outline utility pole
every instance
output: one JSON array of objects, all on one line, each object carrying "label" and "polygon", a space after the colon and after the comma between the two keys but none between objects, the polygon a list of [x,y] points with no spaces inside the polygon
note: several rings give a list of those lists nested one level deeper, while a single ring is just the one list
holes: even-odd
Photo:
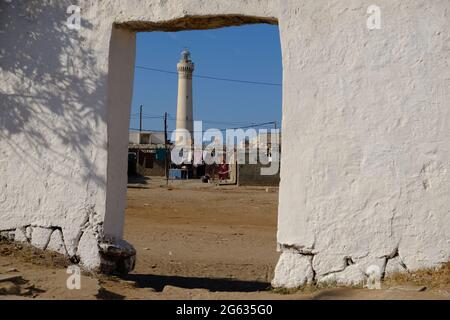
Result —
[{"label": "utility pole", "polygon": [[140,105],[139,120],[140,120],[139,127],[139,132],[138,147],[138,151],[137,160],[139,166],[141,154],[141,141],[142,123],[142,115],[143,105]]},{"label": "utility pole", "polygon": [[168,183],[169,173],[168,170],[168,152],[167,143],[168,139],[167,126],[167,119],[168,115],[166,111],[164,117],[164,136],[165,154],[165,168],[166,184],[167,187]]},{"label": "utility pole", "polygon": [[140,118],[139,131],[142,132],[142,117],[143,105],[140,105],[140,116],[139,116]]}]

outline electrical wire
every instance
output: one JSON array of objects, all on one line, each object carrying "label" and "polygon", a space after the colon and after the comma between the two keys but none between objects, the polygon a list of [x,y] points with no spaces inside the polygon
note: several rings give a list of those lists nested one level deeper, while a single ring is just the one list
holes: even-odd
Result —
[{"label": "electrical wire", "polygon": [[[273,86],[277,86],[281,87],[283,85],[279,83],[264,82],[258,81],[243,80],[226,78],[225,78],[194,74],[193,77],[197,78],[221,81],[249,84],[258,85]],[[178,75],[178,72],[148,67],[136,65],[135,68],[138,69],[163,73]]]}]

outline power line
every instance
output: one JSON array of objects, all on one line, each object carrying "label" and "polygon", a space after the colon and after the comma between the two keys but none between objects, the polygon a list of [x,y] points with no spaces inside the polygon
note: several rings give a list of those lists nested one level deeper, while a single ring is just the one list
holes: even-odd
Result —
[{"label": "power line", "polygon": [[[211,120],[203,119],[197,119],[194,121],[200,121],[204,123],[214,124],[233,125],[249,125],[250,127],[253,126],[254,122],[248,122],[250,121],[244,122],[228,122]],[[269,121],[271,122],[267,122],[267,124],[271,124],[278,123],[278,121]],[[176,121],[176,118],[171,117],[167,120],[173,121]]]},{"label": "power line", "polygon": [[143,113],[144,116],[159,118],[163,118],[166,116],[162,115],[158,115],[152,114]]},{"label": "power line", "polygon": [[[202,119],[194,120],[196,121],[200,121],[204,123],[214,124],[231,125],[249,125],[249,127],[253,126],[253,122],[232,122],[218,121]],[[144,113],[142,117],[144,119],[163,119],[166,117],[162,116],[148,116]],[[176,121],[176,118],[172,117],[168,117],[167,120],[172,122]],[[267,122],[267,124],[271,124],[278,123],[278,121],[269,121],[271,122]],[[131,118],[135,118],[133,119],[139,118],[139,115],[131,115]]]},{"label": "power line", "polygon": [[[143,119],[164,119],[164,117],[154,116],[142,116],[142,120]],[[140,119],[141,117],[138,115],[134,115],[130,116],[131,118],[138,119],[138,118]]]},{"label": "power line", "polygon": [[[204,79],[231,82],[249,84],[259,85],[274,86],[282,86],[282,84],[278,83],[263,82],[257,81],[242,80],[226,78],[215,77],[211,76],[201,75],[195,75],[194,73],[193,77]],[[178,72],[148,67],[141,66],[137,66],[134,68],[138,69],[142,69],[145,70],[158,72],[163,73],[178,75]]]},{"label": "power line", "polygon": [[[201,121],[204,123],[218,124],[233,125],[243,125],[252,124],[255,122],[245,121],[231,121],[233,122],[211,120],[207,119],[195,119],[195,121]],[[149,114],[144,113],[142,114],[144,119],[163,119],[166,117],[161,115]],[[171,116],[168,114],[167,120],[172,121],[176,121],[176,117]],[[132,114],[131,117],[135,117],[139,115],[139,113],[135,113],[137,114]],[[278,121],[267,121],[268,123],[272,123],[277,122],[278,124]]]},{"label": "power line", "polygon": [[264,123],[257,124],[253,124],[248,126],[244,126],[235,128],[230,128],[233,129],[243,129],[255,127],[259,127],[269,125],[273,125],[277,122],[276,121],[273,121]]},{"label": "power line", "polygon": [[144,119],[164,119],[164,117],[156,116],[143,116]]},{"label": "power line", "polygon": [[[211,129],[215,129],[219,131],[233,130],[244,129],[259,127],[270,125],[273,125],[277,123],[277,121],[270,121],[272,122],[267,122],[263,123],[248,125],[249,126],[244,126],[232,128],[223,128],[219,129],[213,128]],[[149,129],[151,130],[145,130],[143,131],[159,132],[164,132],[164,130],[153,130]],[[199,132],[204,132],[207,130],[202,130],[204,131],[193,131],[194,133]],[[129,128],[131,129],[129,130],[139,130],[137,129]]]}]

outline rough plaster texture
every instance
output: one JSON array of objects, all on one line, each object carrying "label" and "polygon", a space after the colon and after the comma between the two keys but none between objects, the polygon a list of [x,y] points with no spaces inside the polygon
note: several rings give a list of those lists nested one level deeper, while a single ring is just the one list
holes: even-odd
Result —
[{"label": "rough plaster texture", "polygon": [[44,250],[46,249],[51,236],[53,230],[49,228],[48,228],[37,227],[33,228],[30,241],[32,245],[40,249]]},{"label": "rough plaster texture", "polygon": [[357,282],[365,278],[367,267],[378,264],[383,272],[387,261],[395,257],[411,270],[436,266],[450,259],[450,185],[449,164],[450,113],[449,109],[450,77],[449,59],[450,45],[449,37],[450,5],[448,1],[416,1],[376,1],[382,12],[382,30],[368,30],[365,25],[366,9],[373,2],[363,1],[290,1],[280,14],[280,29],[282,41],[284,74],[283,131],[283,157],[281,167],[281,178],[278,243],[313,253],[312,265],[318,282],[331,273],[341,282]]},{"label": "rough plaster texture", "polygon": [[[69,1],[0,1],[0,103],[0,230],[3,236],[53,248],[64,246],[68,254],[90,269],[114,268],[131,269],[134,263],[134,250],[122,240],[125,201],[128,131],[135,48],[135,31],[202,29],[252,23],[279,23],[283,61],[283,126],[278,240],[281,256],[274,282],[275,286],[291,286],[332,278],[345,284],[363,281],[368,266],[379,265],[384,271],[433,267],[450,260],[450,180],[449,176],[450,102],[449,34],[450,4],[447,0],[376,1],[382,12],[382,29],[368,31],[366,10],[373,0],[229,0],[148,0],[82,1],[82,30],[68,30],[65,24]],[[60,229],[61,236],[48,242],[45,236]],[[51,231],[34,232],[34,228],[47,228]]]},{"label": "rough plaster texture", "polygon": [[64,255],[68,255],[67,250],[66,250],[61,230],[57,229],[53,231],[51,235],[46,249],[49,250],[57,252]]},{"label": "rough plaster texture", "polygon": [[307,284],[312,284],[315,278],[314,271],[312,267],[312,260],[313,256],[303,255],[294,250],[284,250],[281,255],[275,270],[275,276],[272,282],[273,287],[297,288]]}]

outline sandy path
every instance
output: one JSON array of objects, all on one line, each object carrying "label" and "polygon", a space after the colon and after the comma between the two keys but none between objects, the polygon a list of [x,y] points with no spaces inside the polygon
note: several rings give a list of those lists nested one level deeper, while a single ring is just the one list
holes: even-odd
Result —
[{"label": "sandy path", "polygon": [[[272,278],[278,255],[276,251],[277,189],[222,187],[216,187],[191,181],[186,184],[174,183],[168,189],[161,179],[149,180],[145,188],[137,188],[133,183],[128,190],[125,229],[125,238],[136,247],[138,255],[136,269],[127,276],[121,278],[86,274],[82,278],[82,290],[68,290],[66,286],[67,274],[65,269],[68,264],[64,257],[25,246],[0,241],[0,275],[16,275],[20,277],[17,285],[20,294],[0,295],[0,299],[205,299],[450,299],[450,265],[441,273],[422,272],[418,279],[424,283],[391,282],[383,284],[383,290],[371,290],[344,288],[333,288],[322,290],[310,289],[292,294],[280,294],[267,289]],[[13,286],[13,282],[0,284],[0,289]],[[425,291],[417,291],[424,284],[429,285]]]},{"label": "sandy path", "polygon": [[[212,278],[240,280],[241,285],[250,289],[266,287],[271,280],[278,256],[276,251],[277,189],[253,188],[219,187],[190,182],[186,185],[171,183],[170,188],[160,187],[165,182],[152,179],[149,183],[149,189],[128,189],[128,199],[125,228],[125,238],[134,245],[138,253],[138,261],[134,274],[146,275],[150,272],[154,275],[184,277],[187,285],[198,285],[204,277],[204,287],[215,287]],[[227,283],[222,284],[217,280],[217,287]],[[188,278],[197,278],[191,282]]]}]

